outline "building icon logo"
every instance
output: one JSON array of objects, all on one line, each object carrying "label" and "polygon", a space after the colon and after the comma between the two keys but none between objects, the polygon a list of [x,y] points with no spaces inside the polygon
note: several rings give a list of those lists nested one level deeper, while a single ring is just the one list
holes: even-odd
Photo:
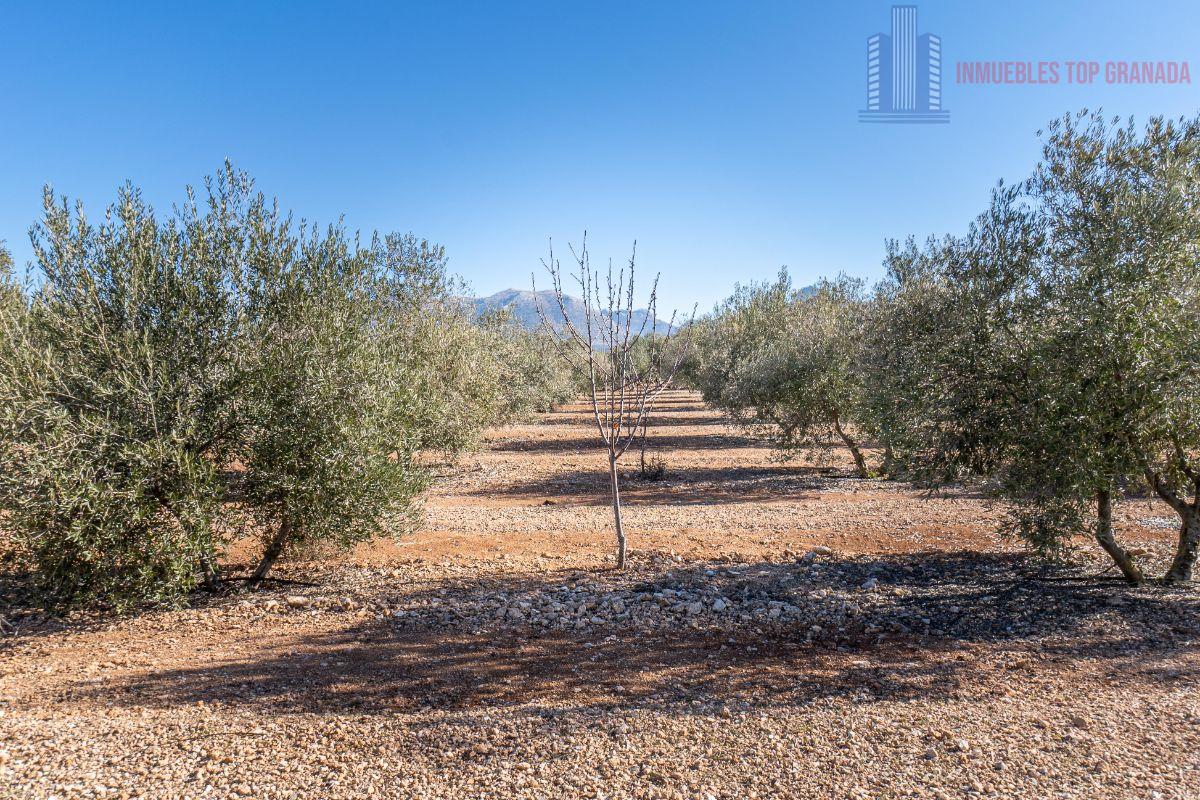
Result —
[{"label": "building icon logo", "polygon": [[940,36],[929,33],[917,35],[917,6],[904,5],[891,7],[891,34],[877,33],[867,38],[867,108],[859,112],[859,121],[875,123],[942,124],[950,122],[949,112],[942,107],[942,45]]}]

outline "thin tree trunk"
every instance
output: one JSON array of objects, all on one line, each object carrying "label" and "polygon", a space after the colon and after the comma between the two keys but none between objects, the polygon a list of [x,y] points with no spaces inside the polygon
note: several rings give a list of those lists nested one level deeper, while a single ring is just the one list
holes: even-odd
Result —
[{"label": "thin tree trunk", "polygon": [[1177,551],[1170,567],[1164,577],[1165,583],[1183,583],[1191,580],[1193,568],[1200,550],[1200,497],[1196,502],[1179,512],[1182,518]]},{"label": "thin tree trunk", "polygon": [[259,563],[249,581],[248,585],[251,590],[257,590],[274,564],[283,552],[291,533],[291,527],[286,516],[284,516],[276,533],[269,543],[262,556]]},{"label": "thin tree trunk", "polygon": [[1132,556],[1117,543],[1113,532],[1111,495],[1109,491],[1103,490],[1097,493],[1097,524],[1095,536],[1102,548],[1108,553],[1129,583],[1136,585],[1142,583],[1144,579],[1143,573],[1134,561]]},{"label": "thin tree trunk", "polygon": [[616,456],[610,450],[609,459],[610,483],[618,549],[616,565],[618,569],[622,569],[626,566],[627,550],[627,545],[622,523],[621,508]]},{"label": "thin tree trunk", "polygon": [[649,413],[643,415],[641,438],[640,436],[640,473],[643,478],[646,476],[646,445]]},{"label": "thin tree trunk", "polygon": [[851,452],[855,462],[857,471],[859,477],[865,479],[870,477],[866,462],[857,444],[843,429],[836,414],[833,419],[833,425],[836,432],[840,437]]}]

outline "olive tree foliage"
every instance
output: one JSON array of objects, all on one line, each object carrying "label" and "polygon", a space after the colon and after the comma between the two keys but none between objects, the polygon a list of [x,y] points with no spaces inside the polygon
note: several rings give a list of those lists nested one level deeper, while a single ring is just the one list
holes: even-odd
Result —
[{"label": "olive tree foliage", "polygon": [[587,391],[585,376],[579,365],[562,358],[558,336],[541,329],[528,330],[511,318],[506,311],[491,313],[478,323],[485,344],[494,355],[497,368],[495,384],[500,391],[500,400],[492,424],[522,419],[533,412],[547,412]]},{"label": "olive tree foliage", "polygon": [[1045,345],[1040,354],[1050,374],[1050,387],[1078,398],[1075,413],[1087,419],[1069,428],[1080,435],[1073,448],[1083,466],[1098,475],[1088,487],[1096,489],[1097,533],[1130,581],[1141,580],[1140,570],[1112,539],[1111,506],[1123,487],[1141,478],[1181,519],[1177,552],[1164,577],[1170,583],[1190,580],[1200,544],[1200,119],[1172,121],[1155,117],[1140,131],[1133,123],[1086,114],[1057,121],[1050,127],[1041,163],[1028,188],[1045,225],[1046,263],[1038,289]]},{"label": "olive tree foliage", "polygon": [[1133,555],[1117,542],[1112,506],[1129,493],[1149,488],[1177,512],[1181,523],[1178,552],[1164,579],[1171,582],[1189,580],[1200,542],[1197,508],[1200,443],[1196,414],[1200,396],[1200,278],[1197,255],[1200,244],[1200,124],[1153,119],[1143,130],[1086,113],[1053,122],[1046,135],[1042,160],[1032,178],[1017,188],[1000,188],[967,237],[890,249],[888,278],[878,291],[872,336],[874,401],[881,431],[906,469],[933,482],[984,477],[992,490],[1013,503],[1012,529],[1043,551],[1061,554],[1078,531],[1089,530],[1129,582],[1144,579]]},{"label": "olive tree foliage", "polygon": [[408,235],[350,237],[339,223],[323,230],[296,223],[254,189],[250,178],[228,166],[163,219],[146,205],[138,191],[128,186],[98,224],[46,190],[44,217],[30,232],[41,283],[0,310],[0,507],[5,530],[31,561],[49,601],[126,608],[145,602],[180,603],[198,581],[220,585],[219,555],[231,540],[252,532],[264,541],[261,558],[249,581],[257,586],[282,554],[309,546],[347,545],[378,533],[402,531],[413,518],[414,500],[428,477],[416,458],[422,448],[456,450],[471,444],[499,407],[478,411],[479,400],[500,370],[494,340],[462,316],[450,297],[442,249]]},{"label": "olive tree foliage", "polygon": [[14,274],[12,257],[6,247],[4,241],[0,239],[0,359],[7,361],[10,356],[7,351],[18,344],[24,326],[27,309],[24,293]]},{"label": "olive tree foliage", "polygon": [[251,293],[262,306],[250,313],[259,323],[252,337],[259,358],[237,454],[244,466],[244,493],[265,545],[250,582],[257,587],[283,552],[315,544],[347,546],[383,532],[403,530],[413,513],[412,498],[425,486],[426,476],[414,463],[414,454],[428,436],[420,381],[413,380],[414,366],[404,307],[427,292],[432,275],[424,262],[404,257],[411,240],[393,236],[364,248],[350,243],[340,229],[331,228],[323,235],[299,235],[295,259],[275,262]]},{"label": "olive tree foliage", "polygon": [[[21,288],[14,275],[12,258],[3,240],[0,240],[0,314],[6,318],[10,315],[20,316],[24,311],[24,296]],[[0,347],[6,347],[7,338],[0,340]],[[0,336],[4,335],[5,327],[0,326]]]},{"label": "olive tree foliage", "polygon": [[0,280],[3,286],[3,302],[9,302],[16,296],[16,289],[13,285],[13,263],[11,255],[6,246],[4,241],[0,239]]},{"label": "olive tree foliage", "polygon": [[865,399],[863,334],[867,316],[867,297],[862,282],[844,276],[797,291],[785,270],[774,283],[741,287],[691,333],[697,341],[697,353],[690,363],[688,371],[708,402],[727,412],[749,428],[767,434],[784,450],[793,452],[837,439],[849,449],[859,477],[871,475],[861,447],[861,435],[872,430]]},{"label": "olive tree foliage", "polygon": [[44,218],[32,231],[35,258],[44,278],[23,318],[5,317],[5,335],[14,345],[4,351],[0,377],[0,496],[7,524],[36,563],[43,588],[61,602],[123,601],[127,598],[175,601],[214,552],[213,525],[221,499],[220,468],[230,455],[228,431],[237,423],[245,350],[236,345],[242,323],[234,307],[234,283],[225,265],[259,260],[271,246],[269,231],[251,240],[225,198],[214,194],[212,214],[202,214],[190,203],[174,221],[159,223],[136,191],[126,187],[98,225],[46,192]]},{"label": "olive tree foliage", "polygon": [[973,222],[965,236],[931,239],[919,247],[914,241],[888,243],[885,278],[876,286],[863,339],[867,413],[885,446],[888,473],[928,485],[950,483],[974,476],[995,474],[1007,453],[1012,433],[1026,424],[1012,416],[1025,407],[1013,392],[1025,384],[1015,381],[1021,359],[1017,351],[1025,334],[1017,319],[1028,294],[1029,271],[1038,241],[1018,189],[1001,186],[994,194],[989,209]]},{"label": "olive tree foliage", "polygon": [[407,287],[403,295],[393,296],[387,306],[405,369],[405,382],[413,396],[413,429],[419,433],[419,449],[438,451],[450,457],[476,445],[484,428],[513,421],[535,411],[544,411],[572,397],[578,390],[578,376],[563,367],[558,358],[554,338],[542,332],[525,330],[505,311],[494,312],[477,319],[461,298],[465,290],[459,282],[448,277],[445,250],[408,236],[389,239],[390,259],[398,264],[414,267],[417,274],[425,276],[420,287]]}]

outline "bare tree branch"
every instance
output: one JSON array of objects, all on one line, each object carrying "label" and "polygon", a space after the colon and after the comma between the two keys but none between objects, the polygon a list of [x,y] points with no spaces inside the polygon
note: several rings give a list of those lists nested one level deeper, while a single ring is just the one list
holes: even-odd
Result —
[{"label": "bare tree branch", "polygon": [[[576,266],[571,276],[581,291],[583,329],[572,319],[563,287],[563,271],[551,244],[549,258],[541,261],[549,276],[561,324],[552,323],[539,302],[537,307],[542,327],[564,344],[560,351],[575,365],[586,367],[594,420],[608,456],[611,493],[618,540],[617,566],[625,566],[627,550],[622,520],[617,463],[644,429],[656,399],[669,387],[684,358],[685,348],[678,349],[669,365],[662,361],[677,330],[673,312],[665,334],[658,334],[658,275],[652,282],[644,317],[634,329],[636,264],[636,240],[628,264],[615,271],[610,259],[604,278],[591,267],[585,232],[580,248],[569,247]],[[647,347],[647,363],[641,368],[634,359],[636,349],[644,342]]]}]

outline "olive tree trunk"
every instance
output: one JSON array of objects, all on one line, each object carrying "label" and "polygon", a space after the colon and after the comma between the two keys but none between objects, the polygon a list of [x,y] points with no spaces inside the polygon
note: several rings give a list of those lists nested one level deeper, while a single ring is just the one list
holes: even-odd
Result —
[{"label": "olive tree trunk", "polygon": [[291,526],[286,516],[281,520],[279,528],[268,544],[257,566],[248,583],[248,587],[252,590],[258,589],[274,564],[282,554],[291,534]]},{"label": "olive tree trunk", "polygon": [[1177,509],[1181,519],[1181,526],[1176,554],[1164,578],[1166,583],[1183,583],[1191,580],[1194,565],[1200,552],[1200,497],[1196,502]]},{"label": "olive tree trunk", "polygon": [[883,465],[882,470],[888,479],[895,479],[897,470],[896,459],[891,444],[885,441],[884,446]]},{"label": "olive tree trunk", "polygon": [[858,477],[865,479],[870,477],[865,459],[857,443],[843,429],[837,416],[833,417],[833,427],[836,432],[850,451],[854,459]]},{"label": "olive tree trunk", "polygon": [[1120,546],[1115,539],[1112,521],[1112,506],[1110,491],[1104,490],[1097,493],[1097,523],[1095,537],[1103,549],[1107,552],[1128,582],[1135,585],[1140,584],[1144,581],[1143,573],[1134,561],[1130,553]]},{"label": "olive tree trunk", "polygon": [[[1192,578],[1193,568],[1200,550],[1200,476],[1186,466],[1184,470],[1192,480],[1190,503],[1185,493],[1167,483],[1160,474],[1146,466],[1145,475],[1150,487],[1179,515],[1181,523],[1178,543],[1175,556],[1163,579],[1168,584],[1189,582]],[[1185,458],[1181,452],[1180,459]]]}]

